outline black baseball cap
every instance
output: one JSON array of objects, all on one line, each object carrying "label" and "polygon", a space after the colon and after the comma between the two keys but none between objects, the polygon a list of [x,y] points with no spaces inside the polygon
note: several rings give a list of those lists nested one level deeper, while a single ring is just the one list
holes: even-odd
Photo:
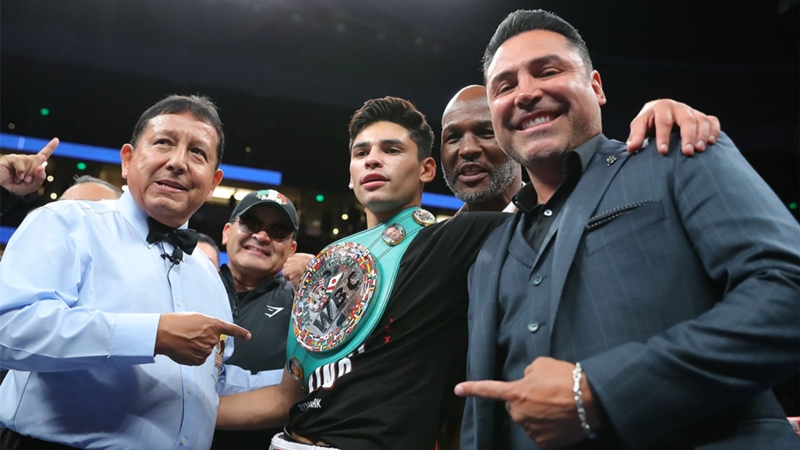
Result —
[{"label": "black baseball cap", "polygon": [[272,189],[256,191],[247,194],[235,208],[230,218],[229,222],[233,222],[238,217],[245,213],[253,207],[259,205],[269,205],[281,211],[290,221],[295,231],[299,229],[296,209],[292,202],[284,195],[277,191]]}]

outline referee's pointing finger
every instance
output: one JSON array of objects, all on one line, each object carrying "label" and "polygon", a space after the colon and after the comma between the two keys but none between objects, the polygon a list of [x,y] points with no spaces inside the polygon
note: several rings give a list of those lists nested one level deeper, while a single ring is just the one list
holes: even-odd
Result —
[{"label": "referee's pointing finger", "polygon": [[237,325],[220,320],[219,320],[216,327],[219,334],[224,334],[230,336],[247,340],[251,339],[251,333],[246,329]]}]

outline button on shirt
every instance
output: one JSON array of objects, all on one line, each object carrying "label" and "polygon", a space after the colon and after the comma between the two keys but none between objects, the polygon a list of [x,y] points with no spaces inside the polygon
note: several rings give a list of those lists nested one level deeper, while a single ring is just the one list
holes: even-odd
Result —
[{"label": "button on shirt", "polygon": [[[509,246],[509,251],[500,273],[501,288],[498,293],[499,310],[504,311],[497,329],[497,351],[502,361],[500,380],[516,380],[523,377],[525,368],[538,357],[550,355],[550,334],[553,325],[547,321],[551,314],[548,294],[550,287],[552,269],[554,264],[553,245],[556,235],[544,242],[553,227],[558,226],[558,217],[582,176],[583,172],[606,138],[599,134],[568,154],[564,160],[562,168],[563,180],[550,199],[541,205],[532,183],[527,184],[518,192],[514,199],[524,217],[520,219]],[[495,448],[512,449],[534,448],[533,443],[520,426],[514,423],[504,409],[498,407],[495,425]]]},{"label": "button on shirt", "polygon": [[534,251],[538,253],[543,242],[558,214],[580,179],[587,166],[599,147],[599,143],[606,138],[602,135],[597,135],[580,146],[566,156],[562,167],[563,181],[549,200],[543,204],[538,204],[538,196],[532,183],[527,184],[514,196],[513,201],[524,214],[524,237]]},{"label": "button on shirt", "polygon": [[[236,366],[224,366],[221,372],[214,364],[214,353],[200,366],[181,366],[164,355],[153,356],[160,313],[195,311],[227,321],[232,320],[226,294],[213,265],[197,251],[175,266],[159,255],[173,251],[168,243],[147,244],[146,216],[127,192],[117,201],[90,202],[58,201],[32,212],[11,238],[0,266],[0,369],[12,369],[0,387],[0,425],[35,438],[80,447],[171,449],[176,448],[209,448],[218,408],[218,393],[226,395],[280,382],[274,376],[252,375]],[[233,352],[232,338],[226,339],[225,358]]]}]

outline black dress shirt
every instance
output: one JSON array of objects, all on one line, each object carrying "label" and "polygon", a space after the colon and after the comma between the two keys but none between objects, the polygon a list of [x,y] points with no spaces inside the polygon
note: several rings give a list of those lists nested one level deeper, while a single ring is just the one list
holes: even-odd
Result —
[{"label": "black dress shirt", "polygon": [[544,204],[538,204],[538,196],[532,183],[527,184],[513,197],[513,202],[524,213],[524,236],[533,250],[538,253],[542,243],[559,212],[579,181],[583,173],[603,140],[601,133],[577,148],[566,156],[562,168],[563,180],[551,198]]}]

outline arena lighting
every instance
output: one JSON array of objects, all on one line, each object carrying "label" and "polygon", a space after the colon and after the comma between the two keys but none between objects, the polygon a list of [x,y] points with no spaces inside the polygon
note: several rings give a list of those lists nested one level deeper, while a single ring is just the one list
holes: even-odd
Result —
[{"label": "arena lighting", "polygon": [[224,199],[228,199],[233,196],[237,201],[241,201],[246,195],[255,191],[248,189],[231,187],[222,185],[218,185],[212,194],[214,198]]},{"label": "arena lighting", "polygon": [[[65,142],[61,142],[54,154],[60,157],[80,159],[113,164],[120,164],[119,157],[119,150],[88,145]],[[282,172],[222,164],[219,167],[224,171],[224,179],[280,186],[282,181]],[[50,140],[0,133],[0,148],[29,153],[38,153]],[[463,202],[452,196],[442,194],[423,192],[421,201],[422,206],[449,209],[456,211],[463,206]],[[0,244],[7,244],[16,228],[12,227],[0,227]],[[246,189],[238,188],[234,195],[239,200],[250,191]],[[324,196],[320,194],[315,200],[324,202]],[[223,264],[223,252],[220,256],[220,263]],[[122,186],[123,191],[127,191],[127,186]],[[221,185],[222,189],[231,189]],[[222,196],[220,192],[214,196]],[[225,262],[228,254],[224,254]]]},{"label": "arena lighting", "polygon": [[[55,152],[56,156],[120,165],[119,149],[115,149],[65,142],[61,142]],[[223,164],[219,166],[223,171],[225,180],[233,180],[280,186],[282,182],[282,172]],[[50,140],[0,133],[0,148],[30,153],[38,153]]]},{"label": "arena lighting", "polygon": [[4,244],[8,243],[8,242],[12,235],[16,230],[16,228],[12,227],[8,227],[0,226],[0,243]]},{"label": "arena lighting", "polygon": [[242,201],[247,194],[254,192],[253,190],[238,188],[235,193],[234,196],[235,200],[240,201]]},{"label": "arena lighting", "polygon": [[[56,156],[94,161],[113,164],[120,164],[119,153],[118,149],[107,148],[66,142],[61,142],[55,152]],[[224,179],[241,181],[278,186],[282,184],[282,172],[225,164],[221,164],[220,168],[224,171]],[[38,153],[50,140],[3,133],[0,133],[0,148],[30,153]],[[423,193],[422,200],[422,206],[435,207],[457,210],[464,204],[454,196],[432,193]]]},{"label": "arena lighting", "polygon": [[423,192],[421,201],[423,206],[428,206],[456,210],[460,209],[464,203],[460,200],[453,196],[434,193]]}]

